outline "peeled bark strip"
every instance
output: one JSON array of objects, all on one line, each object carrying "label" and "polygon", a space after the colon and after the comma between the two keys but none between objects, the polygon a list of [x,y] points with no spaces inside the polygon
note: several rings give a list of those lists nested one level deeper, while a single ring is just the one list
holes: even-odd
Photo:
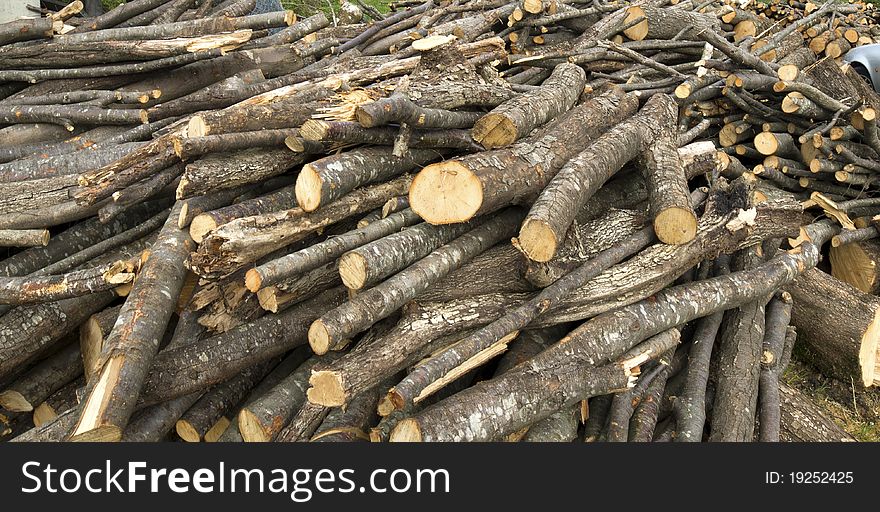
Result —
[{"label": "peeled bark strip", "polygon": [[271,365],[267,363],[260,363],[242,372],[238,375],[206,391],[180,418],[175,425],[176,432],[185,442],[215,442],[219,436],[215,427],[235,405],[239,403],[270,371]]},{"label": "peeled bark strip", "polygon": [[30,411],[50,397],[55,392],[74,379],[82,373],[79,347],[73,343],[44,360],[8,386],[0,394],[0,407],[12,412],[25,412]]},{"label": "peeled bark strip", "polygon": [[360,186],[371,183],[388,179],[410,171],[442,156],[438,151],[429,149],[419,150],[410,150],[402,156],[394,155],[391,148],[360,148],[334,155],[328,156],[303,166],[296,183],[296,194],[298,205],[307,212],[311,212],[334,201]]},{"label": "peeled bark strip", "polygon": [[201,340],[191,345],[161,352],[156,357],[139,398],[139,405],[146,406],[199,390],[228,379],[244,369],[282,354],[291,349],[305,344],[307,340],[307,326],[324,311],[341,303],[346,298],[343,290],[336,288],[276,315],[268,315],[215,336]]},{"label": "peeled bark strip", "polygon": [[362,331],[379,320],[386,317],[450,272],[484,251],[499,241],[511,235],[511,223],[516,223],[522,213],[519,209],[510,209],[500,213],[469,232],[455,239],[384,282],[380,285],[360,294],[352,300],[325,314],[309,327],[309,342],[315,352],[321,354],[339,347],[351,336]]},{"label": "peeled bark strip", "polygon": [[343,254],[339,259],[339,271],[343,282],[349,289],[360,290],[373,285],[387,277],[400,271],[428,255],[436,249],[475,228],[475,223],[465,223],[441,226],[434,226],[425,222],[389,235]]},{"label": "peeled bark strip", "polygon": [[304,249],[265,263],[249,270],[246,275],[246,284],[249,290],[256,293],[263,288],[277,284],[284,280],[315,269],[339,257],[347,251],[387,236],[417,222],[418,218],[412,210],[406,209],[353,231],[333,237]]},{"label": "peeled bark strip", "polygon": [[102,309],[116,297],[115,293],[108,291],[54,302],[14,308],[0,318],[0,379],[4,379],[12,375],[25,364],[56,343],[65,335],[73,331],[92,314]]},{"label": "peeled bark strip", "polygon": [[477,121],[472,132],[474,140],[489,149],[507,146],[526,135],[534,129],[560,114],[572,108],[583,91],[586,81],[586,74],[579,66],[571,64],[559,64],[541,87],[533,92],[524,93],[500,105]]},{"label": "peeled bark strip", "polygon": [[763,341],[759,387],[759,440],[763,442],[778,442],[780,430],[779,378],[784,368],[779,366],[781,361],[792,307],[792,299],[788,293],[784,292],[773,298],[766,309],[765,336]]},{"label": "peeled bark strip", "polygon": [[[238,427],[243,439],[247,442],[268,442],[274,440],[300,407],[305,403],[309,376],[316,366],[324,364],[325,358],[312,357],[278,383],[270,390],[253,400],[240,411],[238,417]],[[331,363],[338,356],[332,353],[326,360]]]},{"label": "peeled bark strip", "polygon": [[226,275],[247,264],[275,250],[300,240],[317,231],[342,220],[379,207],[390,198],[403,194],[409,187],[412,178],[405,175],[388,182],[362,188],[354,191],[316,212],[308,213],[298,208],[234,220],[215,229],[202,241],[197,252],[191,255],[190,268],[201,277],[210,278]]},{"label": "peeled bark strip", "polygon": [[193,245],[188,234],[177,227],[180,202],[172,210],[150,251],[149,257],[144,264],[102,352],[98,379],[89,384],[77,424],[70,434],[74,440],[92,440],[119,441],[136,403],[132,398],[140,393],[164,332],[176,305],[176,300],[182,289],[186,270],[183,264]]},{"label": "peeled bark strip", "polygon": [[[664,351],[679,341],[676,330],[674,337],[665,333],[647,341],[642,349],[619,361],[595,368],[579,360],[556,361],[553,376],[548,377],[532,370],[533,362],[553,349],[547,350],[500,376],[480,383],[440,402],[399,423],[391,433],[390,442],[487,441],[518,430],[534,422],[548,417],[556,411],[574,405],[584,399],[631,387],[635,384],[638,365],[648,361],[659,346]],[[509,385],[500,393],[498,385],[502,382]],[[565,378],[576,374],[578,378]]]},{"label": "peeled bark strip", "polygon": [[549,183],[533,205],[522,226],[518,239],[523,250],[530,259],[541,262],[549,261],[556,252],[578,211],[601,186],[625,164],[636,156],[644,146],[657,136],[659,128],[666,125],[668,118],[676,119],[674,100],[665,95],[654,95],[637,115],[619,124],[599,137],[582,152],[566,164]]},{"label": "peeled bark strip", "polygon": [[[309,402],[329,407],[345,405],[354,397],[415,362],[434,341],[447,336],[454,337],[459,333],[485,324],[497,318],[509,307],[525,300],[527,295],[494,294],[458,299],[444,303],[416,303],[406,306],[401,319],[392,330],[369,343],[361,343],[333,364],[313,374],[310,379],[311,387],[307,394]],[[446,343],[436,342],[442,346]]]},{"label": "peeled bark strip", "polygon": [[811,361],[828,374],[849,383],[851,379],[867,387],[880,385],[880,353],[880,299],[862,292],[818,270],[806,273],[785,289],[791,294],[794,303],[790,322],[797,328],[799,345],[808,349]]},{"label": "peeled bark strip", "polygon": [[50,237],[49,231],[45,229],[19,230],[12,230],[0,229],[0,247],[25,247],[44,246],[48,245]]},{"label": "peeled bark strip", "polygon": [[207,156],[187,165],[176,191],[176,199],[184,199],[220,190],[237,187],[244,184],[260,182],[264,180],[284,173],[305,161],[305,158],[286,149],[254,149],[228,153],[222,153]]},{"label": "peeled bark strip", "polygon": [[85,377],[88,382],[93,381],[99,369],[100,355],[103,349],[105,341],[111,332],[121,309],[121,305],[108,308],[89,317],[80,328],[80,350],[82,357],[82,365],[84,369]]},{"label": "peeled bark strip", "polygon": [[560,168],[584,146],[614,125],[632,114],[637,108],[637,98],[617,88],[612,89],[567,112],[532,136],[507,148],[475,154],[427,166],[415,178],[409,194],[410,207],[429,223],[436,224],[463,222],[480,215],[491,212],[511,203],[529,202],[541,191]]},{"label": "peeled bark strip", "polygon": [[658,136],[641,155],[649,195],[650,215],[653,220],[654,230],[659,240],[665,243],[678,245],[690,242],[696,236],[697,220],[691,205],[690,195],[686,177],[677,149],[678,145],[672,131],[676,118],[666,118],[668,123],[664,128],[669,131]]}]

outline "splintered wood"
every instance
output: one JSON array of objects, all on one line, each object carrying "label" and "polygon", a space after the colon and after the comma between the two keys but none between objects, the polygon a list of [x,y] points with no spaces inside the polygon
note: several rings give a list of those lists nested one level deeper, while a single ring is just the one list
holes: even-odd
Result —
[{"label": "splintered wood", "polygon": [[79,0],[62,9],[0,25],[0,439],[22,441],[632,441],[837,441],[854,439],[782,378],[793,353],[825,376],[863,387],[880,386],[880,100],[854,50],[880,39],[880,12],[870,4],[677,0],[483,0],[403,2],[387,13],[346,2],[332,20],[322,13],[300,18],[292,11],[253,13],[254,1],[133,0],[97,17],[87,17]]}]

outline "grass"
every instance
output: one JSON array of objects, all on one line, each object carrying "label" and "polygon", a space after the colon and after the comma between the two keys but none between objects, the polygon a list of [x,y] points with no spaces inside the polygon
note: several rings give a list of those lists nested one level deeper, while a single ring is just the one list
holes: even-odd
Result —
[{"label": "grass", "polygon": [[880,394],[875,390],[867,390],[854,383],[849,384],[822,376],[818,371],[799,361],[793,360],[781,378],[786,383],[802,392],[844,429],[861,442],[880,442]]}]

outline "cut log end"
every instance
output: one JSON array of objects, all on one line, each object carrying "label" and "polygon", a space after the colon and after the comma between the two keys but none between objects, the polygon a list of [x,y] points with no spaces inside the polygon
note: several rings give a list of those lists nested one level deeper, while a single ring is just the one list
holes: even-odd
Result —
[{"label": "cut log end", "polygon": [[697,218],[691,210],[679,207],[672,207],[659,212],[654,219],[654,228],[658,239],[666,244],[677,245],[688,243],[695,238],[697,229]]},{"label": "cut log end", "polygon": [[428,165],[415,177],[410,188],[409,197],[410,206],[421,218],[432,224],[448,224],[468,221],[479,211],[483,200],[482,182],[466,167],[455,160]]},{"label": "cut log end", "polygon": [[359,290],[363,288],[367,279],[367,261],[363,256],[357,253],[348,253],[340,257],[338,266],[341,279],[343,283],[348,289]]},{"label": "cut log end", "polygon": [[[839,238],[835,236],[832,240],[832,248],[829,255],[832,265],[832,275],[865,293],[872,293],[877,285],[874,259],[868,254],[860,244],[840,244]],[[836,239],[838,245],[833,245]]]},{"label": "cut log end", "polygon": [[517,135],[517,130],[513,121],[506,116],[498,114],[489,113],[479,119],[475,124],[472,131],[472,139],[487,149],[493,149],[507,146],[516,141]]},{"label": "cut log end", "polygon": [[674,93],[676,97],[680,99],[684,99],[690,96],[692,89],[690,85],[686,83],[682,83],[675,88]]},{"label": "cut log end", "polygon": [[225,417],[221,417],[204,435],[204,442],[216,442],[223,434],[231,423],[229,419]]},{"label": "cut log end", "polygon": [[[310,119],[303,123],[300,129],[300,135],[303,139],[313,141],[322,141],[327,136],[329,129],[329,125],[325,121]],[[298,151],[293,148],[292,149],[288,143],[289,148],[295,151]],[[285,142],[287,145],[287,138]]]},{"label": "cut log end", "polygon": [[643,8],[636,6],[631,6],[626,9],[625,19],[623,24],[627,25],[638,18],[643,17],[643,20],[623,31],[623,34],[633,40],[639,41],[644,39],[648,34],[649,26],[648,21]]},{"label": "cut log end", "polygon": [[326,354],[330,350],[331,340],[330,333],[319,318],[310,325],[308,333],[308,338],[310,346],[315,354],[320,355]]},{"label": "cut log end", "polygon": [[262,278],[258,270],[253,268],[246,272],[245,279],[245,284],[248,290],[254,293],[258,292],[261,288]]},{"label": "cut log end", "polygon": [[205,121],[203,117],[198,115],[192,117],[188,123],[186,132],[188,137],[202,137],[208,135],[210,130],[209,125]]},{"label": "cut log end", "polygon": [[880,386],[880,307],[874,313],[873,320],[863,334],[861,342],[859,356],[862,378],[862,382],[865,387],[876,386]]},{"label": "cut log end", "polygon": [[320,175],[310,164],[305,164],[299,174],[295,186],[295,192],[298,206],[307,212],[311,212],[319,208],[321,201],[322,180]]},{"label": "cut log end", "polygon": [[187,442],[201,442],[201,437],[196,429],[188,421],[180,419],[176,422],[175,427],[176,432],[180,438]]},{"label": "cut log end", "polygon": [[263,288],[256,292],[260,306],[265,310],[274,313],[278,313],[278,308],[277,289],[273,286],[270,286]]},{"label": "cut log end", "polygon": [[200,214],[191,221],[189,232],[192,239],[197,243],[201,243],[205,236],[212,231],[217,228],[217,223],[211,216],[204,214]]},{"label": "cut log end", "polygon": [[553,229],[541,220],[531,219],[527,219],[523,224],[519,233],[518,242],[521,249],[529,259],[539,262],[547,262],[555,255],[557,248],[559,242]]},{"label": "cut log end", "polygon": [[392,431],[390,435],[390,442],[422,442],[422,437],[420,427],[417,420],[413,418],[407,418],[398,423]]},{"label": "cut log end", "polygon": [[775,154],[779,147],[779,143],[774,133],[770,132],[762,132],[756,135],[754,140],[755,148],[763,155],[767,156]]},{"label": "cut log end", "polygon": [[247,442],[267,442],[271,440],[270,436],[266,433],[258,418],[252,412],[245,408],[240,411],[238,417],[238,425],[242,438]]},{"label": "cut log end", "polygon": [[29,412],[33,410],[33,405],[22,395],[18,392],[13,390],[7,390],[0,393],[0,407],[12,412]]},{"label": "cut log end", "polygon": [[59,415],[50,405],[45,402],[43,402],[34,409],[33,416],[32,418],[35,426],[39,427],[52,421]]},{"label": "cut log end", "polygon": [[309,382],[311,386],[307,392],[308,402],[326,407],[336,407],[344,405],[348,398],[346,393],[343,388],[342,376],[338,372],[330,371],[318,371],[312,373]]}]

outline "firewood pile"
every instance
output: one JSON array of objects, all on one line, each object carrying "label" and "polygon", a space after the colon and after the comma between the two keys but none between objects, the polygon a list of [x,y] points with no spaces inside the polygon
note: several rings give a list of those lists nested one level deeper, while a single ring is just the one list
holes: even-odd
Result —
[{"label": "firewood pile", "polygon": [[854,439],[800,393],[779,380],[794,350],[827,375],[868,388],[879,383],[880,140],[877,127],[880,98],[843,54],[880,37],[879,12],[863,4],[736,1],[462,0],[397,3],[385,14],[363,3],[345,3],[339,12],[301,17],[290,11],[253,14],[255,0],[133,0],[95,18],[84,18],[79,0],[60,11],[0,26],[0,245],[6,247],[0,266],[0,433],[15,441],[573,441],[834,441]]}]

